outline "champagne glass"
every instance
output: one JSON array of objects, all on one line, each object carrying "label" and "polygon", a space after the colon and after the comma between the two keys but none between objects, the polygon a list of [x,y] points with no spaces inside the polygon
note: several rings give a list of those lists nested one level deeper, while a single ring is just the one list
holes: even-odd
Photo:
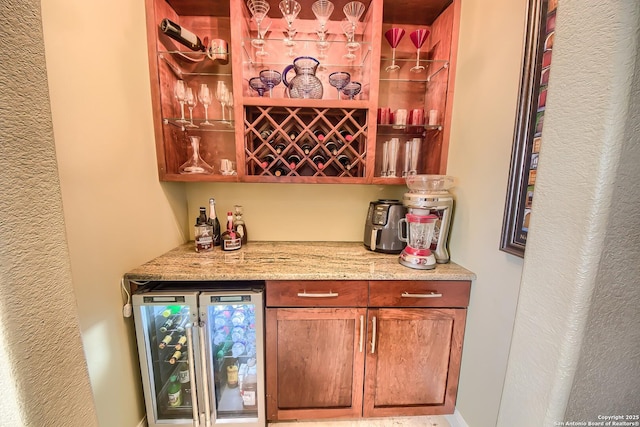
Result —
[{"label": "champagne glass", "polygon": [[233,107],[234,103],[233,98],[233,94],[231,91],[227,91],[227,108],[229,109],[230,121],[233,120]]},{"label": "champagne glass", "polygon": [[414,31],[409,35],[414,45],[417,49],[416,65],[409,70],[412,72],[417,73],[421,72],[426,68],[420,64],[420,50],[422,46],[426,40],[429,34],[430,33],[428,29],[419,29]]},{"label": "champagne glass", "polygon": [[264,44],[264,39],[260,38],[261,26],[262,22],[270,9],[269,3],[265,0],[248,0],[247,5],[257,25],[258,39],[254,39],[250,42],[253,46],[259,48]]},{"label": "champagne glass", "polygon": [[193,123],[193,113],[192,115],[193,110],[198,103],[198,99],[196,95],[191,87],[187,87],[185,95],[186,103],[189,109],[190,121],[184,126],[192,128],[197,128],[198,126]]},{"label": "champagne glass", "polygon": [[210,90],[207,84],[204,83],[199,86],[198,98],[200,102],[205,108],[205,120],[202,125],[210,126],[214,126],[214,123],[209,122],[208,117],[208,108],[212,101],[212,95]]},{"label": "champagne glass", "polygon": [[228,90],[226,86],[225,82],[221,80],[217,82],[216,97],[217,101],[221,104],[222,110],[222,121],[226,123],[225,113],[225,109],[228,97]]},{"label": "champagne glass", "polygon": [[312,6],[312,10],[317,20],[320,25],[320,28],[317,33],[320,39],[318,46],[322,51],[328,48],[328,42],[326,42],[326,36],[327,32],[326,27],[328,21],[334,9],[334,6],[332,2],[328,0],[316,0]]},{"label": "champagne glass", "polygon": [[259,76],[262,81],[269,89],[270,97],[273,97],[273,88],[282,82],[282,77],[281,73],[275,70],[262,70],[259,74]]},{"label": "champagne glass", "polygon": [[268,89],[268,86],[264,83],[260,77],[254,77],[249,80],[249,85],[251,89],[257,92],[261,98]]},{"label": "champagne glass", "polygon": [[400,67],[395,62],[396,48],[399,43],[405,34],[405,30],[401,28],[391,28],[385,32],[385,37],[392,49],[392,63],[384,69],[385,71],[390,72],[398,70]]},{"label": "champagne glass", "polygon": [[301,4],[294,0],[283,0],[279,3],[279,7],[284,19],[287,24],[287,39],[285,39],[285,45],[290,47],[289,56],[293,56],[293,47],[296,43],[293,39],[297,31],[293,28],[293,23],[297,17],[301,10]]},{"label": "champagne glass", "polygon": [[350,81],[351,77],[349,73],[345,72],[334,72],[329,75],[329,82],[332,86],[336,88],[338,92],[338,99],[340,99],[340,92]]},{"label": "champagne glass", "polygon": [[174,88],[174,94],[180,105],[181,111],[181,118],[176,122],[181,123],[189,123],[185,119],[184,107],[186,99],[186,83],[182,80],[178,80]]},{"label": "champagne glass", "polygon": [[345,85],[342,89],[342,93],[343,93],[349,97],[349,100],[354,100],[354,97],[360,93],[361,89],[361,83],[353,81],[352,81]]}]

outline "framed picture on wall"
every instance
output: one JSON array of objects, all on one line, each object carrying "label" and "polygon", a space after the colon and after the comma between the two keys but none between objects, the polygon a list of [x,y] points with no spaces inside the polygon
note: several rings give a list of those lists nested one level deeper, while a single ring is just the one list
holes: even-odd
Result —
[{"label": "framed picture on wall", "polygon": [[526,36],[518,108],[516,119],[507,194],[504,213],[500,250],[522,257],[524,255],[531,215],[535,214],[533,201],[535,192],[535,185],[538,163],[538,157],[541,144],[552,51],[554,41],[557,0],[530,0],[529,5]]}]

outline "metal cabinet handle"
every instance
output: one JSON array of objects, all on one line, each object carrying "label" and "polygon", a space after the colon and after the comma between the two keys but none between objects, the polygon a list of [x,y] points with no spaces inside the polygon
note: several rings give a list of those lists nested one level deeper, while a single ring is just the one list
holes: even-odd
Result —
[{"label": "metal cabinet handle", "polygon": [[[193,348],[192,325],[189,325],[186,329],[187,345],[188,343],[187,354],[187,360],[190,361],[189,366],[189,371],[190,379],[195,379],[194,356]],[[199,427],[200,424],[199,421],[198,400],[196,387],[192,387],[191,394],[192,392],[192,405],[193,427]],[[196,386],[195,385],[195,381],[192,381],[192,385]]]},{"label": "metal cabinet handle", "polygon": [[331,290],[327,293],[307,293],[306,290],[297,294],[298,297],[311,298],[323,298],[338,297],[340,293],[333,293]]},{"label": "metal cabinet handle", "polygon": [[371,349],[371,353],[374,354],[375,352],[376,339],[377,329],[377,321],[376,316],[372,316],[372,334]]},{"label": "metal cabinet handle", "polygon": [[362,314],[360,317],[360,335],[359,350],[361,354],[363,352],[364,336],[364,317]]},{"label": "metal cabinet handle", "polygon": [[429,292],[431,293],[425,294],[411,294],[407,292],[403,292],[401,295],[402,298],[439,298],[443,296],[442,293],[438,293],[434,291]]},{"label": "metal cabinet handle", "polygon": [[210,409],[209,392],[209,388],[207,368],[207,362],[205,342],[204,334],[205,328],[205,323],[201,321],[199,325],[201,329],[199,336],[200,340],[200,346],[202,369],[202,376],[203,390],[205,398],[204,400],[205,404],[205,423],[206,427],[211,427]]}]

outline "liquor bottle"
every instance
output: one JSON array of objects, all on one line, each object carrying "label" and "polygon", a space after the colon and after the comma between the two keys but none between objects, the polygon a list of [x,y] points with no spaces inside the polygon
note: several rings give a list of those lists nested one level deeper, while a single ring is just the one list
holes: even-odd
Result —
[{"label": "liquor bottle", "polygon": [[326,160],[323,155],[317,154],[313,156],[312,160],[316,165],[319,170],[321,170],[323,169],[326,162]]},{"label": "liquor bottle", "polygon": [[203,252],[213,250],[214,244],[213,227],[209,225],[206,213],[206,209],[203,207],[199,207],[199,216],[196,220],[196,223],[194,229],[194,234],[195,248],[196,252]]},{"label": "liquor bottle", "polygon": [[257,381],[256,362],[254,358],[247,360],[247,370],[242,386],[242,391],[243,407],[246,409],[255,409],[257,405],[257,401],[256,397],[257,391]]},{"label": "liquor bottle", "polygon": [[181,358],[182,354],[182,352],[178,350],[177,349],[169,360],[170,365],[171,364],[175,364]]},{"label": "liquor bottle", "polygon": [[227,371],[227,386],[230,388],[234,388],[238,387],[238,367],[237,362],[233,362],[232,364],[228,365],[226,369]]},{"label": "liquor bottle", "polygon": [[206,209],[205,207],[200,207],[199,210],[199,216],[196,221],[196,225],[202,225],[207,224],[207,220]]},{"label": "liquor bottle", "polygon": [[175,374],[170,377],[170,384],[167,390],[168,396],[168,402],[169,406],[174,407],[181,406],[182,402],[182,396],[180,383],[179,383]]},{"label": "liquor bottle", "polygon": [[170,344],[173,339],[173,335],[175,334],[175,331],[171,331],[170,333],[166,335],[160,343],[159,346],[160,349],[164,349],[166,346]]},{"label": "liquor bottle", "polygon": [[240,236],[242,245],[246,245],[248,237],[247,236],[247,231],[245,222],[243,218],[243,207],[240,205],[235,205],[234,207],[235,211],[234,216],[234,225],[236,233]]},{"label": "liquor bottle", "polygon": [[160,30],[168,36],[194,51],[205,51],[206,49],[201,40],[198,36],[166,18],[160,22]]},{"label": "liquor bottle", "polygon": [[307,155],[311,152],[312,146],[310,144],[306,143],[302,145],[301,148],[303,151],[305,155]]},{"label": "liquor bottle", "polygon": [[275,156],[272,155],[272,154],[268,154],[262,158],[261,161],[261,165],[263,169],[267,169],[270,164],[275,161]]},{"label": "liquor bottle", "polygon": [[178,350],[182,350],[183,347],[187,340],[186,336],[185,335],[181,335],[178,340],[175,346],[175,349]]},{"label": "liquor bottle", "polygon": [[215,199],[210,197],[209,202],[209,213],[208,224],[213,227],[213,234],[214,246],[220,246],[220,233],[221,235],[220,223],[217,217],[215,206]]},{"label": "liquor bottle", "polygon": [[325,137],[325,135],[323,131],[321,130],[315,130],[313,133],[317,140],[321,142],[324,141]]},{"label": "liquor bottle", "polygon": [[162,312],[162,316],[166,318],[179,312],[180,312],[182,307],[178,305],[174,305],[170,306],[167,306],[165,310]]},{"label": "liquor bottle", "polygon": [[299,162],[300,164],[301,159],[299,155],[295,153],[291,153],[287,158],[287,161],[290,169],[294,170],[297,166]]},{"label": "liquor bottle", "polygon": [[350,142],[354,139],[352,134],[349,132],[345,130],[343,130],[339,132],[339,133],[345,141]]},{"label": "liquor bottle", "polygon": [[181,387],[183,404],[185,406],[191,406],[191,384],[190,379],[189,364],[187,360],[184,360],[180,367],[178,375],[179,381]]},{"label": "liquor bottle", "polygon": [[327,142],[326,142],[325,146],[330,153],[335,156],[337,154],[340,147],[338,143],[332,140],[331,140]]},{"label": "liquor bottle", "polygon": [[237,250],[241,248],[241,239],[239,238],[234,230],[233,223],[233,214],[230,210],[227,214],[227,227],[226,231],[222,234],[221,239],[221,246],[222,250],[226,251],[230,251]]},{"label": "liquor bottle", "polygon": [[351,161],[347,155],[342,154],[336,157],[339,163],[343,165],[343,166],[346,170],[350,170],[352,166],[351,165]]}]

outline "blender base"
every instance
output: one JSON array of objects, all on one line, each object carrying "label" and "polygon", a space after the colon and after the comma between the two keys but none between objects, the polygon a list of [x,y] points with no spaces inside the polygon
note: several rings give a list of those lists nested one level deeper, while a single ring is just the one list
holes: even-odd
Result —
[{"label": "blender base", "polygon": [[415,269],[429,270],[436,268],[436,260],[433,254],[426,256],[421,255],[419,256],[409,254],[404,251],[400,255],[398,259],[399,263],[404,266]]}]

